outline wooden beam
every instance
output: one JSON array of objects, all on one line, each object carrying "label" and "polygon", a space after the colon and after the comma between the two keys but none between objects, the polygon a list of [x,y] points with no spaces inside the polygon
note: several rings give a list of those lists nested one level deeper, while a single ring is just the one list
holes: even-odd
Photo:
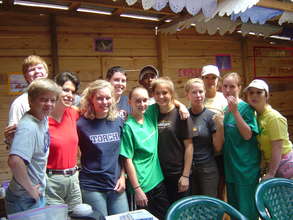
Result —
[{"label": "wooden beam", "polygon": [[13,5],[13,0],[3,0],[3,4],[2,2],[4,8],[11,8]]},{"label": "wooden beam", "polygon": [[248,58],[248,45],[247,40],[246,38],[242,38],[241,41],[241,63],[242,73],[244,77],[243,78],[243,82],[246,87],[247,83],[248,82],[252,79],[249,78],[248,69],[249,68],[248,63],[249,63]]},{"label": "wooden beam", "polygon": [[160,76],[167,76],[168,74],[168,39],[167,35],[165,35],[159,32],[157,36],[157,44],[158,56],[159,64]]},{"label": "wooden beam", "polygon": [[53,64],[52,69],[53,70],[52,72],[54,78],[59,72],[59,61],[58,56],[59,58],[58,49],[57,31],[56,18],[56,16],[54,15],[50,15],[50,25],[51,43],[51,48],[52,66]]},{"label": "wooden beam", "polygon": [[278,0],[260,0],[257,4],[257,6],[259,6],[263,7],[276,9],[281,10],[292,12],[293,12],[293,3],[277,1]]}]

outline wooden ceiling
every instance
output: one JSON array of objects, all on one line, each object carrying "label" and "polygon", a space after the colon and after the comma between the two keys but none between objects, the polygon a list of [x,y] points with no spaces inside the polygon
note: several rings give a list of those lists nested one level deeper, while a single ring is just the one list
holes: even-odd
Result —
[{"label": "wooden ceiling", "polygon": [[[161,11],[157,11],[153,9],[147,10],[143,9],[141,1],[139,0],[134,5],[130,6],[127,4],[125,0],[24,0],[26,1],[37,2],[60,5],[69,7],[69,10],[49,9],[50,8],[33,7],[17,5],[14,2],[18,0],[2,0],[2,4],[0,4],[0,12],[11,11],[22,12],[27,13],[48,14],[77,16],[84,17],[99,18],[116,21],[116,20],[130,22],[139,23],[143,23],[147,25],[153,26],[160,26],[162,25],[167,26],[165,21],[170,19],[174,22],[191,17],[185,9],[180,13],[176,14],[170,10],[168,6]],[[293,3],[289,0],[260,0],[257,5],[269,8],[280,9],[280,10],[289,11],[293,12]],[[157,17],[159,21],[137,20],[139,19],[123,18],[119,16],[124,13],[128,13],[147,16]],[[110,15],[104,15],[89,13],[79,12],[77,11],[80,7],[85,8],[110,11],[113,13]],[[223,0],[217,0],[220,1],[225,1]]]}]

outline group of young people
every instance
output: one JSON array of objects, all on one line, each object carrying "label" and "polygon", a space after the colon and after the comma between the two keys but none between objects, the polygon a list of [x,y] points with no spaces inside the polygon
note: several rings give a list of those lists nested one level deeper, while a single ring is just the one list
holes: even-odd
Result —
[{"label": "group of young people", "polygon": [[[11,104],[9,126],[5,131],[6,140],[11,143],[8,163],[13,175],[6,197],[6,207],[9,214],[40,206],[64,203],[68,204],[70,211],[83,202],[93,206],[93,218],[129,211],[128,201],[134,200],[136,208],[145,208],[158,218],[163,219],[170,204],[188,195],[205,195],[222,198],[224,185],[226,182],[228,202],[250,219],[258,219],[254,203],[254,193],[260,177],[261,150],[264,154],[264,159],[267,171],[263,179],[280,176],[292,178],[292,176],[279,172],[282,161],[292,157],[292,144],[289,139],[286,119],[268,105],[269,90],[267,84],[261,80],[253,80],[245,90],[248,103],[240,99],[241,79],[237,73],[230,73],[222,77],[222,93],[218,91],[218,83],[221,78],[218,68],[212,65],[203,66],[202,78],[192,78],[185,83],[185,93],[190,105],[189,110],[175,98],[175,86],[169,78],[159,76],[157,69],[150,65],[142,68],[138,77],[140,86],[132,88],[128,96],[123,95],[126,89],[127,77],[125,70],[120,65],[109,69],[104,80],[97,80],[89,84],[82,93],[80,103],[75,103],[75,95],[79,87],[79,81],[74,74],[65,72],[57,75],[54,82],[46,78],[48,74],[47,64],[38,56],[30,56],[24,60],[23,71],[25,78],[30,84],[27,91]],[[78,146],[80,150],[80,171],[77,166]]]}]

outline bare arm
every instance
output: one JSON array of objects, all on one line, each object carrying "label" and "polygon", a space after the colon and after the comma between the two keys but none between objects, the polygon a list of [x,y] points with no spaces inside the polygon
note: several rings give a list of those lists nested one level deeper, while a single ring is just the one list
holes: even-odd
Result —
[{"label": "bare arm", "polygon": [[216,126],[216,131],[213,135],[213,142],[214,148],[216,152],[220,152],[222,149],[224,142],[224,130],[223,121],[224,115],[221,113],[217,114],[215,114],[213,118],[214,121]]},{"label": "bare arm", "polygon": [[178,192],[183,192],[188,190],[189,186],[189,180],[190,172],[192,164],[193,152],[193,144],[192,139],[188,139],[184,140],[185,151],[184,156],[184,166],[182,175],[179,180],[178,185]]},{"label": "bare arm", "polygon": [[137,179],[137,177],[134,165],[133,164],[132,159],[126,158],[124,160],[124,165],[129,179],[131,184],[135,191],[135,200],[137,205],[141,207],[143,207],[147,206],[148,202],[148,200],[145,194],[142,190]]},{"label": "bare arm", "polygon": [[120,193],[124,192],[126,187],[125,182],[125,170],[123,162],[122,163],[121,159],[119,159],[119,162],[121,162],[121,167],[120,176],[118,180],[114,189],[116,191],[119,193]]},{"label": "bare arm", "polygon": [[40,196],[40,193],[38,189],[40,185],[35,185],[34,187],[28,175],[27,168],[23,160],[23,159],[16,155],[10,155],[8,159],[8,165],[10,168],[12,172],[14,177],[19,184],[23,186],[24,189],[28,192],[30,196],[36,200],[38,200]]},{"label": "bare arm", "polygon": [[190,116],[189,112],[187,108],[184,104],[177,100],[174,100],[174,103],[177,108],[179,108],[179,112],[181,120],[185,120]]},{"label": "bare arm", "polygon": [[269,170],[267,174],[262,178],[265,179],[273,178],[275,175],[279,166],[281,159],[281,154],[283,143],[283,141],[281,140],[271,141],[272,147],[272,156],[271,160],[269,164]]},{"label": "bare arm", "polygon": [[230,96],[230,97],[227,98],[228,104],[228,106],[229,110],[233,113],[236,123],[238,129],[241,135],[245,140],[249,140],[252,136],[252,132],[251,129],[246,123],[240,114],[237,107],[237,101],[235,97]]}]

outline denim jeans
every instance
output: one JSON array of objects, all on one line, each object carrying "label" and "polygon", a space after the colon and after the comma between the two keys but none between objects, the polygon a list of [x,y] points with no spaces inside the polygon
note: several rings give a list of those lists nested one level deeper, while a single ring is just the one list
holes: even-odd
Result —
[{"label": "denim jeans", "polygon": [[213,197],[217,197],[218,186],[219,178],[219,173],[217,165],[215,160],[212,160],[202,164],[196,164],[192,169],[192,179],[191,183],[192,195],[204,195]]},{"label": "denim jeans", "polygon": [[40,197],[40,199],[36,201],[36,200],[28,196],[18,196],[16,195],[8,189],[6,191],[5,203],[6,209],[6,213],[9,214],[13,214],[18,212],[25,211],[30,209],[39,208],[45,207],[46,202],[44,197]]},{"label": "denim jeans", "polygon": [[101,219],[101,216],[106,216],[121,213],[126,212],[129,210],[128,205],[126,194],[125,192],[121,193],[117,193],[116,191],[108,191],[104,192],[94,191],[89,191],[81,188],[83,204],[84,203],[91,205],[94,212],[93,217],[97,219]]}]

